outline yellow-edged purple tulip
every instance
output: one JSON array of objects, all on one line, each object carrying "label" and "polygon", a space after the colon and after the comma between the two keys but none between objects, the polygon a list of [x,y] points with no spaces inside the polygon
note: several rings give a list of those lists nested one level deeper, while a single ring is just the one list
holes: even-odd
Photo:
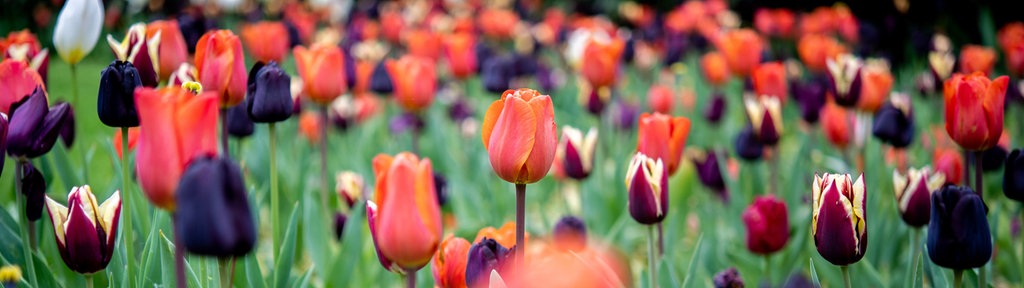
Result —
[{"label": "yellow-edged purple tulip", "polygon": [[816,174],[813,184],[813,198],[812,229],[816,247],[821,256],[834,265],[843,266],[857,262],[864,256],[867,246],[866,207],[866,189],[862,174],[855,182],[849,174],[826,174],[820,176]]},{"label": "yellow-edged purple tulip", "polygon": [[58,249],[62,258],[69,269],[82,274],[90,274],[104,269],[112,258],[114,254],[121,209],[121,200],[119,192],[115,191],[107,200],[99,204],[88,185],[79,187],[74,187],[68,195],[68,206],[66,207],[47,196],[46,205],[52,224]]}]

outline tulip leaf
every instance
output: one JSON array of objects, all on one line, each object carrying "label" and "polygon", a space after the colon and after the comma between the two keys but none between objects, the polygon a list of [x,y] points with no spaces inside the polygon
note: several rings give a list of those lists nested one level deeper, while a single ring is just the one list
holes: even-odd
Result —
[{"label": "tulip leaf", "polygon": [[[333,263],[331,273],[324,277],[329,286],[342,286],[346,283],[351,283],[352,274],[355,269],[354,265],[357,261],[351,261],[349,257],[354,257],[364,250],[364,240],[369,236],[364,236],[367,228],[365,217],[365,202],[358,202],[350,212],[342,236],[341,248],[339,254],[334,258],[336,263]],[[373,261],[376,261],[375,252],[371,246],[370,253],[374,253]],[[373,265],[377,263],[371,262]]]},{"label": "tulip leaf", "polygon": [[[161,271],[152,271],[150,270],[153,264],[155,258],[161,257],[160,249],[157,249],[156,236],[159,232],[157,225],[152,225],[142,249],[142,275],[132,276],[137,278],[129,281],[135,282],[138,284],[142,284],[146,283],[146,278],[155,275],[162,275]],[[122,247],[118,251],[124,251],[125,247],[123,247],[126,236],[122,233],[118,236],[124,240],[120,242]],[[157,222],[164,213],[157,213]]]},{"label": "tulip leaf", "polygon": [[294,282],[292,286],[289,287],[292,287],[300,288],[303,287],[310,287],[309,283],[312,273],[313,275],[314,270],[316,270],[314,265],[314,267],[310,267],[308,270],[301,278],[297,279],[298,281]]},{"label": "tulip leaf", "polygon": [[[61,145],[55,145],[55,146],[49,155],[49,159],[53,161],[54,167],[65,187],[64,191],[69,191],[71,187],[78,186],[84,183],[80,175],[72,170],[72,167],[79,167],[81,166],[74,165],[68,156],[66,149]],[[86,168],[81,170],[87,170]]]},{"label": "tulip leaf", "polygon": [[261,288],[265,287],[265,281],[260,270],[259,265],[256,258],[255,253],[253,253],[241,259],[241,270],[245,274],[245,278],[246,282],[245,285],[236,285],[236,286],[257,288]]},{"label": "tulip leaf", "polygon": [[700,253],[703,247],[703,232],[698,238],[692,255],[689,261],[687,271],[687,275],[685,276],[681,287],[688,287],[693,280],[697,267],[696,262],[700,257]]},{"label": "tulip leaf", "polygon": [[821,283],[820,283],[817,271],[814,264],[813,258],[808,258],[809,262],[809,266],[811,279],[815,287],[822,287]]},{"label": "tulip leaf", "polygon": [[[202,287],[198,277],[186,255],[186,259],[184,261],[184,266],[187,273],[186,274],[188,285],[194,287]],[[176,245],[161,231],[160,236],[163,238],[166,250],[171,255],[171,262],[174,263]],[[171,275],[175,275],[174,266],[171,269]]]},{"label": "tulip leaf", "polygon": [[283,245],[277,255],[276,260],[273,279],[274,287],[286,287],[289,279],[294,257],[297,238],[298,219],[299,203],[296,203],[292,211],[285,235]]}]

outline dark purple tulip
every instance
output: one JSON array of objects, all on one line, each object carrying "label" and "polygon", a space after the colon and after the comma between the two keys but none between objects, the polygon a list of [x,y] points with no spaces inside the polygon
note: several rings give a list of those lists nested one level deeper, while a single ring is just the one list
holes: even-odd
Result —
[{"label": "dark purple tulip", "polygon": [[801,117],[806,123],[814,124],[818,122],[820,118],[820,112],[826,103],[826,91],[824,86],[818,81],[811,80],[805,83],[797,81],[791,82],[791,89],[793,97],[799,107]]},{"label": "dark purple tulip", "polygon": [[638,151],[631,162],[627,171],[626,181],[628,192],[628,205],[631,216],[639,223],[649,225],[661,222],[665,217],[669,209],[668,202],[668,169],[660,159],[649,158]]},{"label": "dark purple tulip", "polygon": [[1008,151],[1000,145],[997,145],[983,151],[982,152],[982,168],[984,172],[996,171],[1003,167],[1005,161],[1006,161],[1009,151]]},{"label": "dark purple tulip", "polygon": [[547,65],[539,62],[537,66],[536,79],[541,91],[552,91],[558,88],[557,85],[553,69]]},{"label": "dark purple tulip", "polygon": [[516,53],[513,57],[513,71],[512,75],[515,77],[522,77],[529,76],[533,75],[537,73],[538,66],[538,62],[532,55],[524,54],[520,54]]},{"label": "dark purple tulip", "polygon": [[59,138],[66,148],[70,148],[73,144],[76,138],[76,134],[75,115],[73,107],[67,104],[63,101],[56,101],[55,106],[63,104],[67,105],[67,115],[59,133]]},{"label": "dark purple tulip", "polygon": [[630,37],[626,40],[621,56],[621,62],[628,64],[632,64],[635,56],[636,45],[636,41],[637,41],[635,37]]},{"label": "dark purple tulip", "polygon": [[689,38],[684,34],[675,33],[668,35],[664,38],[665,44],[665,53],[663,63],[666,67],[678,62],[682,59],[689,44]]},{"label": "dark purple tulip", "polygon": [[342,237],[347,218],[346,214],[339,212],[335,213],[334,226],[333,225],[336,240],[341,241]]},{"label": "dark purple tulip", "polygon": [[448,196],[447,181],[445,177],[440,173],[434,172],[433,176],[436,196],[438,202],[438,206],[442,207],[446,204],[448,200]]},{"label": "dark purple tulip", "polygon": [[715,288],[741,288],[745,287],[744,283],[739,274],[738,270],[734,267],[731,267],[716,274],[713,279],[713,283]]},{"label": "dark purple tulip", "polygon": [[742,159],[750,161],[759,160],[763,155],[764,145],[756,139],[758,138],[750,125],[746,125],[737,136],[735,144],[736,146],[736,154]]},{"label": "dark purple tulip", "polygon": [[420,131],[425,127],[425,123],[421,117],[415,114],[409,113],[403,113],[392,117],[389,123],[389,128],[392,133],[397,134],[403,133],[407,131],[414,130]]},{"label": "dark purple tulip", "polygon": [[294,105],[290,90],[291,80],[287,73],[274,62],[264,65],[258,61],[250,70],[247,88],[246,107],[247,113],[252,122],[261,123],[272,123],[287,120],[292,114]]},{"label": "dark purple tulip", "polygon": [[855,107],[860,97],[862,85],[862,81],[861,70],[864,63],[852,56],[847,55],[839,57],[834,61],[828,61],[828,84],[829,91],[838,105],[845,107]]},{"label": "dark purple tulip", "polygon": [[507,267],[511,267],[514,262],[514,252],[515,247],[509,249],[503,246],[493,239],[485,237],[479,242],[472,245],[468,253],[468,258],[465,269],[466,283],[471,287],[477,287],[481,284],[488,283],[490,274],[492,270],[502,271]]},{"label": "dark purple tulip", "polygon": [[1004,178],[1003,189],[1005,195],[1009,198],[1020,202],[1024,202],[1024,152],[1020,149],[1014,149],[1005,160]]},{"label": "dark purple tulip", "polygon": [[508,89],[512,78],[514,77],[514,60],[508,57],[494,56],[484,61],[482,67],[481,76],[481,80],[485,89],[490,92],[495,93],[501,93]]},{"label": "dark purple tulip", "polygon": [[237,138],[242,138],[250,136],[254,133],[254,124],[250,118],[249,118],[246,105],[235,105],[227,110],[228,116],[227,114],[228,134]]},{"label": "dark purple tulip", "polygon": [[725,113],[726,107],[726,99],[722,93],[718,92],[713,92],[710,100],[704,110],[703,115],[709,122],[713,124],[717,124],[721,120]]},{"label": "dark purple tulip", "polygon": [[948,185],[931,194],[931,217],[928,229],[927,242],[928,255],[932,262],[942,267],[960,270],[976,268],[983,266],[990,260],[993,252],[991,233],[986,215],[987,207],[980,196],[969,187]]},{"label": "dark purple tulip", "polygon": [[47,108],[47,100],[41,88],[37,87],[33,94],[12,105],[12,113],[7,136],[7,153],[13,157],[21,157],[34,158],[42,155],[50,151],[65,127],[65,123],[70,117],[70,106],[66,103],[60,103],[51,108]]},{"label": "dark purple tulip", "polygon": [[915,132],[913,116],[910,112],[909,103],[909,99],[904,97],[905,102],[895,102],[895,100],[885,103],[875,115],[872,133],[878,139],[897,148],[904,148],[910,145],[913,141]]},{"label": "dark purple tulip", "polygon": [[343,50],[342,56],[343,60],[343,65],[345,76],[345,80],[348,85],[355,85],[356,81],[356,70],[355,65],[356,61],[351,55],[350,50]]},{"label": "dark purple tulip", "polygon": [[717,154],[714,150],[708,150],[705,152],[701,151],[691,158],[694,163],[699,181],[706,187],[710,189],[724,201],[728,201],[728,193],[724,179],[721,171]]},{"label": "dark purple tulip", "polygon": [[370,84],[370,90],[376,93],[381,94],[389,94],[393,92],[394,88],[392,80],[390,75],[387,70],[385,64],[384,66],[385,61],[380,61],[376,66],[373,71],[371,75]]},{"label": "dark purple tulip", "polygon": [[572,216],[564,216],[555,225],[552,235],[555,247],[560,250],[583,251],[587,245],[587,233],[585,224],[582,219]]},{"label": "dark purple tulip", "polygon": [[[9,120],[7,114],[0,113],[0,153],[5,153],[7,150],[7,136],[9,129]],[[4,155],[0,154],[0,172],[2,172],[6,157],[1,157]]]},{"label": "dark purple tulip", "polygon": [[452,121],[456,123],[460,123],[465,120],[474,117],[474,113],[472,105],[463,97],[459,96],[453,102],[448,111],[448,114]]},{"label": "dark purple tulip", "polygon": [[288,32],[289,48],[293,48],[302,44],[298,29],[291,21],[286,20],[282,21],[285,25]]},{"label": "dark purple tulip", "polygon": [[132,63],[115,60],[101,71],[101,76],[97,104],[98,116],[102,123],[111,127],[135,127],[139,126],[139,120],[134,99],[134,92],[137,87],[141,87],[142,83],[137,70]]},{"label": "dark purple tulip", "polygon": [[637,121],[640,114],[640,109],[638,104],[620,100],[616,100],[612,105],[611,116],[616,128],[626,131],[634,129],[636,126]]},{"label": "dark purple tulip", "polygon": [[[474,53],[476,54],[477,63],[486,63],[489,59],[496,57],[491,49],[485,42],[481,41],[477,41],[476,45],[474,49]],[[483,73],[484,69],[483,65],[477,65],[477,73]]]},{"label": "dark purple tulip", "polygon": [[176,231],[180,231],[180,236],[185,249],[191,253],[208,256],[227,257],[245,255],[253,249],[256,239],[256,232],[253,218],[240,168],[228,158],[213,158],[209,156],[201,156],[193,159],[182,176],[176,192],[177,211],[175,225]]},{"label": "dark purple tulip", "polygon": [[189,54],[194,54],[198,42],[202,36],[204,34],[208,31],[216,28],[216,19],[209,19],[201,13],[182,13],[177,17],[179,28],[185,41]]},{"label": "dark purple tulip", "polygon": [[29,221],[35,221],[40,219],[45,200],[47,185],[40,171],[33,166],[30,161],[25,161],[20,172],[18,181],[21,183],[21,193],[26,196],[26,203],[25,212]]}]

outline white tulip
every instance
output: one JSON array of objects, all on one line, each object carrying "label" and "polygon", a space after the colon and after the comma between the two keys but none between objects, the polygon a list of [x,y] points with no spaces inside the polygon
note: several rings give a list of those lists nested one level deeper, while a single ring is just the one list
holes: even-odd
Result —
[{"label": "white tulip", "polygon": [[104,18],[104,9],[101,0],[68,0],[59,14],[53,36],[53,42],[60,57],[69,64],[76,64],[92,51],[99,38]]}]

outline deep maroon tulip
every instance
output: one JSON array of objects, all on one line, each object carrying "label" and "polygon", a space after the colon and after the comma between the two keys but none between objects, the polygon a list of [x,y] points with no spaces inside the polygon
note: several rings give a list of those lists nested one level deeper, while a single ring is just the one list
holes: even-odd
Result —
[{"label": "deep maroon tulip", "polygon": [[826,102],[826,91],[824,86],[818,81],[811,81],[804,83],[796,81],[792,82],[791,89],[793,97],[799,107],[801,117],[805,122],[813,124],[818,122],[820,117],[820,113]]},{"label": "deep maroon tulip", "polygon": [[723,201],[728,201],[728,193],[724,179],[720,168],[717,154],[714,150],[700,151],[695,150],[691,154],[691,159],[695,166],[698,178],[703,185],[711,190],[717,195],[721,197]]},{"label": "deep maroon tulip", "polygon": [[961,270],[981,267],[989,261],[993,253],[991,233],[986,215],[987,207],[978,194],[969,187],[947,185],[933,193],[931,200],[931,218],[929,224],[926,244],[929,257],[933,263],[946,268]]},{"label": "deep maroon tulip", "polygon": [[731,267],[716,274],[713,279],[713,283],[715,288],[741,288],[745,287],[744,283],[739,274],[738,270],[734,267]]},{"label": "deep maroon tulip", "polygon": [[875,115],[872,130],[872,134],[881,141],[897,148],[904,148],[908,146],[912,143],[915,132],[913,116],[910,106],[910,99],[904,95],[902,96],[893,96],[889,102],[885,103]]},{"label": "deep maroon tulip", "polygon": [[628,203],[630,214],[638,223],[649,225],[661,222],[665,217],[668,211],[668,170],[660,158],[656,159],[649,158],[641,152],[637,152],[633,158],[627,171],[626,182],[629,198]]},{"label": "deep maroon tulip", "polygon": [[844,266],[857,262],[864,256],[867,246],[866,209],[866,191],[862,175],[854,182],[849,174],[826,174],[822,176],[815,175],[813,186],[812,232],[818,252],[825,259],[836,266]]},{"label": "deep maroon tulip", "polygon": [[112,127],[135,127],[139,126],[139,121],[134,99],[134,92],[137,87],[141,87],[142,83],[138,71],[132,63],[123,61],[115,60],[102,70],[98,95],[97,110],[99,118],[103,124]]},{"label": "deep maroon tulip", "polygon": [[941,173],[932,173],[928,167],[920,169],[911,168],[906,175],[901,174],[897,169],[893,173],[893,178],[894,188],[898,209],[904,222],[913,227],[921,227],[927,225],[930,217],[931,201],[931,194],[941,188],[946,180],[945,175]]},{"label": "deep maroon tulip", "polygon": [[747,230],[747,238],[746,242],[748,250],[756,254],[765,255],[769,255],[782,249],[788,241],[790,233],[786,204],[781,200],[772,195],[768,195],[755,198],[754,202],[744,211],[742,217]]},{"label": "deep maroon tulip", "polygon": [[119,192],[114,192],[103,204],[99,203],[87,185],[80,187],[74,187],[68,195],[68,207],[65,206],[46,196],[46,205],[54,230],[56,243],[63,261],[70,270],[80,273],[87,274],[94,273],[105,268],[112,258],[116,247],[121,208],[121,200]]},{"label": "deep maroon tulip", "polygon": [[552,235],[554,245],[558,250],[583,251],[587,245],[587,234],[586,227],[582,219],[572,216],[564,216],[555,225]]},{"label": "deep maroon tulip", "polygon": [[1024,202],[1024,152],[1020,149],[1015,149],[1007,156],[1005,164],[1003,190],[1007,198],[1020,202]]},{"label": "deep maroon tulip", "polygon": [[247,105],[236,105],[228,109],[228,134],[237,138],[244,138],[250,136],[254,133],[254,123],[249,117],[247,110]]},{"label": "deep maroon tulip", "polygon": [[764,146],[758,139],[751,126],[747,125],[741,130],[737,136],[735,143],[737,155],[742,159],[750,161],[759,160],[763,155]]},{"label": "deep maroon tulip", "polygon": [[35,158],[50,151],[65,127],[65,123],[69,118],[70,105],[63,103],[48,108],[46,96],[38,86],[32,95],[12,105],[12,113],[7,136],[7,153],[13,157],[20,157]]},{"label": "deep maroon tulip", "polygon": [[246,102],[247,113],[252,122],[261,123],[271,123],[287,120],[292,114],[294,105],[290,90],[291,80],[287,73],[274,62],[264,65],[258,61],[249,72]]},{"label": "deep maroon tulip", "polygon": [[725,113],[726,105],[726,98],[722,93],[718,92],[713,92],[712,97],[705,108],[703,114],[708,121],[713,124],[717,124],[721,120]]},{"label": "deep maroon tulip", "polygon": [[862,88],[862,79],[861,72],[863,64],[861,60],[851,55],[846,54],[838,56],[836,60],[830,59],[827,62],[829,81],[829,89],[836,103],[844,107],[855,107],[859,100]]},{"label": "deep maroon tulip", "polygon": [[587,94],[582,97],[586,97],[582,101],[588,112],[596,116],[600,116],[604,110],[607,105],[606,104],[607,101],[612,98],[610,89],[606,87],[603,87],[598,89],[590,89],[589,93],[585,93]]},{"label": "deep maroon tulip", "polygon": [[596,129],[592,128],[584,135],[582,131],[573,127],[567,125],[562,128],[563,134],[557,148],[555,157],[556,167],[560,167],[565,176],[573,179],[580,180],[586,179],[590,174],[593,168],[594,156],[598,133]]},{"label": "deep maroon tulip", "polygon": [[40,220],[46,194],[47,185],[40,171],[33,166],[30,162],[26,161],[22,166],[22,170],[18,176],[21,184],[21,192],[26,198],[26,203],[25,212],[29,221]]},{"label": "deep maroon tulip", "polygon": [[466,283],[471,287],[486,287],[492,270],[502,271],[507,267],[511,267],[514,262],[514,251],[515,247],[509,249],[503,246],[493,239],[484,237],[481,241],[472,245],[468,253],[468,258],[465,269]]},{"label": "deep maroon tulip", "polygon": [[175,230],[179,231],[185,249],[191,253],[202,255],[222,257],[243,256],[253,249],[256,239],[256,230],[240,168],[228,158],[213,158],[209,156],[200,156],[193,159],[182,176],[176,192],[177,214],[176,212]]},{"label": "deep maroon tulip", "polygon": [[347,215],[341,212],[335,213],[334,226],[333,225],[336,240],[341,240],[343,235],[344,228],[347,220]]}]

